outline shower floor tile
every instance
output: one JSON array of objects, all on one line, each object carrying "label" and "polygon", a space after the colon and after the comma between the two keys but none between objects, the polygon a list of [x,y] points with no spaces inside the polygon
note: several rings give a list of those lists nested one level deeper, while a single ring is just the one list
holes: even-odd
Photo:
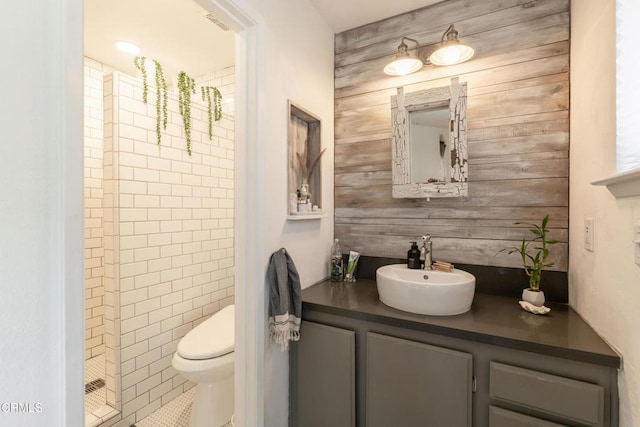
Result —
[{"label": "shower floor tile", "polygon": [[[104,422],[118,414],[118,411],[106,404],[106,387],[102,387],[85,395],[85,427],[93,427],[98,426]],[[85,361],[85,384],[98,379],[105,379],[106,364],[104,355],[100,355]]]},{"label": "shower floor tile", "polygon": [[[105,379],[105,359],[104,355],[100,355],[85,361],[85,383],[88,383],[97,379]],[[91,414],[106,404],[106,388],[104,387],[84,395],[85,396],[85,414]]]}]

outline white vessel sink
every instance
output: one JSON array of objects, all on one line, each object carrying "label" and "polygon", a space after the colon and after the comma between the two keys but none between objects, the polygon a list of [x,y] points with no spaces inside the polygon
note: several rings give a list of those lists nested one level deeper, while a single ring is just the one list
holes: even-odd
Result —
[{"label": "white vessel sink", "polygon": [[378,268],[376,272],[377,287],[380,300],[385,304],[396,309],[417,314],[432,315],[454,315],[463,313],[470,310],[475,290],[475,276],[463,270],[455,269],[451,272],[445,272],[434,270],[418,270],[408,269],[406,264],[393,264]]}]

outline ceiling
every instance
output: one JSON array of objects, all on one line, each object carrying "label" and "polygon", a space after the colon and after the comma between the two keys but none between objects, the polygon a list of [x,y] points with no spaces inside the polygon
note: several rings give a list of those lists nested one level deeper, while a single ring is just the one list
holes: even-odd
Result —
[{"label": "ceiling", "polygon": [[309,0],[313,5],[324,18],[327,24],[337,33],[407,12],[441,2],[442,0]]},{"label": "ceiling", "polygon": [[[157,60],[162,64],[167,78],[172,79],[182,70],[195,77],[233,65],[234,61],[234,31],[224,31],[205,17],[208,13],[192,0],[84,0],[84,35],[85,55],[125,73],[136,75],[133,63],[133,55],[121,52],[115,46],[116,41],[126,41],[136,44],[141,50],[138,55]],[[329,26],[337,33],[409,11],[436,3],[443,0],[309,0]]]},{"label": "ceiling", "polygon": [[86,56],[126,73],[136,75],[136,70],[133,64],[133,54],[121,53],[115,46],[116,41],[127,41],[135,44],[141,49],[138,55],[157,60],[163,65],[165,76],[173,80],[182,69],[194,78],[232,65],[235,57],[233,30],[224,31],[205,17],[208,13],[192,0],[84,0],[84,43]]}]

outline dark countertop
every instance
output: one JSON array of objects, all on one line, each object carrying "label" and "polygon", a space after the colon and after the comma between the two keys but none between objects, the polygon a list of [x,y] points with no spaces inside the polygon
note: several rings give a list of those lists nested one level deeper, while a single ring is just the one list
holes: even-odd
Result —
[{"label": "dark countertop", "polygon": [[346,283],[325,281],[302,290],[303,312],[308,309],[433,333],[473,341],[616,368],[620,367],[620,358],[571,307],[565,304],[545,303],[552,311],[543,317],[523,311],[515,298],[476,293],[470,311],[461,315],[449,316],[435,316],[419,315],[401,311],[383,304],[379,299],[375,280],[359,279],[354,283]]}]

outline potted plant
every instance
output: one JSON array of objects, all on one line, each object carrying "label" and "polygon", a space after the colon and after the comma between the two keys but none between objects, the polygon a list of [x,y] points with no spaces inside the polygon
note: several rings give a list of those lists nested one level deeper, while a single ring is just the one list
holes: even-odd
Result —
[{"label": "potted plant", "polygon": [[555,264],[546,261],[550,253],[550,246],[556,244],[558,240],[549,239],[548,236],[549,231],[547,227],[549,220],[549,214],[543,218],[541,225],[525,223],[514,223],[531,226],[530,230],[534,237],[530,239],[523,239],[519,247],[506,248],[499,252],[508,251],[508,254],[519,253],[522,259],[523,267],[526,274],[529,278],[529,288],[523,289],[522,300],[537,306],[542,306],[545,301],[544,294],[540,289],[542,270],[547,267],[551,267]]}]

